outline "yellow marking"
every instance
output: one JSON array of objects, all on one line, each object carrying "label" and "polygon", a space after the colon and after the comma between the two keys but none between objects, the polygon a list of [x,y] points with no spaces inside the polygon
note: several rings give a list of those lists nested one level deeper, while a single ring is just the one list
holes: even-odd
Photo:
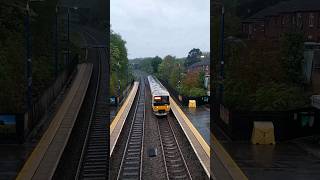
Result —
[{"label": "yellow marking", "polygon": [[189,119],[181,109],[171,97],[170,99],[170,103],[172,103],[172,105],[176,107],[177,110],[184,120],[190,129],[191,130],[198,141],[208,156],[209,158],[210,156],[210,147],[205,141],[201,135],[198,131],[193,125]]},{"label": "yellow marking", "polygon": [[129,98],[127,98],[122,106],[115,117],[110,126],[110,135],[111,135],[115,128],[115,127],[118,123],[118,120],[119,122],[121,116],[125,110],[130,100],[131,97],[132,98],[136,97],[135,96],[136,89],[137,89],[139,84],[138,82],[134,82],[134,86],[131,91],[129,95],[128,96]]},{"label": "yellow marking", "polygon": [[234,161],[224,148],[219,142],[216,138],[212,132],[211,135],[211,142],[212,146],[215,146],[217,156],[220,157],[221,161],[226,168],[229,172],[233,179],[246,180],[248,179],[241,169],[239,167]]}]

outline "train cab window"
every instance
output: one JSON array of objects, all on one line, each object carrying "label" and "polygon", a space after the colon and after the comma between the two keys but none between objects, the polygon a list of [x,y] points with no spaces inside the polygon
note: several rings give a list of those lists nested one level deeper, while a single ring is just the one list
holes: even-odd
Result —
[{"label": "train cab window", "polygon": [[158,106],[167,104],[168,106],[169,102],[169,96],[155,96],[154,99],[154,106]]}]

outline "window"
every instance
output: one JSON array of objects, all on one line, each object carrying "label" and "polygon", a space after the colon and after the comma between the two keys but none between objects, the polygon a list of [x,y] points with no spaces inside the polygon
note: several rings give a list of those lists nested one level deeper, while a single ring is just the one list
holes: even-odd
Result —
[{"label": "window", "polygon": [[296,23],[296,16],[294,14],[292,17],[292,24],[295,25]]},{"label": "window", "polygon": [[249,34],[252,34],[252,24],[249,24]]},{"label": "window", "polygon": [[317,16],[318,20],[318,28],[320,28],[320,13],[318,13],[318,18]]},{"label": "window", "polygon": [[155,96],[154,99],[154,106],[156,106],[169,105],[170,104],[169,99],[169,97],[167,96]]},{"label": "window", "polygon": [[308,18],[309,22],[308,20],[309,26],[310,27],[314,27],[314,20],[315,18],[313,13],[310,13],[309,16],[309,20]]},{"label": "window", "polygon": [[297,27],[302,28],[302,14],[301,13],[297,13]]}]

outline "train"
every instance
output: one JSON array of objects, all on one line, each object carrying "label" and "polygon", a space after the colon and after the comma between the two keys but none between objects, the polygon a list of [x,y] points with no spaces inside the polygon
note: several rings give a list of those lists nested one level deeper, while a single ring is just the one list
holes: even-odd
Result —
[{"label": "train", "polygon": [[149,86],[151,91],[152,99],[152,107],[153,113],[157,116],[166,116],[170,111],[170,95],[166,88],[164,87],[156,77],[150,75],[146,78],[148,78]]}]

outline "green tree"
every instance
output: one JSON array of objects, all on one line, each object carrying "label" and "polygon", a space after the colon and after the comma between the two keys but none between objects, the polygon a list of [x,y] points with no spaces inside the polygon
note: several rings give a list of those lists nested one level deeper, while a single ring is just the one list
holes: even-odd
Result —
[{"label": "green tree", "polygon": [[[126,83],[130,81],[132,77],[132,72],[129,72],[129,64],[127,56],[127,50],[125,45],[126,43],[119,34],[116,33],[111,30],[110,33],[110,46],[111,72],[110,91],[112,95],[116,95],[121,92],[123,91],[127,84]],[[120,81],[120,92],[118,92],[119,84],[119,79]]]},{"label": "green tree", "polygon": [[302,33],[297,33],[293,32],[291,33],[287,33],[283,34],[283,36],[281,40],[281,61],[285,71],[287,80],[290,82],[301,84],[303,79],[302,72],[302,63],[304,56],[303,57],[304,48],[303,46],[304,38]]},{"label": "green tree", "polygon": [[164,80],[167,80],[168,81],[170,77],[170,73],[173,68],[173,64],[175,60],[175,57],[170,55],[167,55],[159,65],[158,72],[159,70],[159,77]]},{"label": "green tree", "polygon": [[159,57],[157,56],[153,58],[151,64],[151,65],[153,69],[153,73],[158,73],[158,69],[159,65],[162,61],[163,60]]},{"label": "green tree", "polygon": [[205,77],[205,73],[202,69],[199,73],[199,79],[198,77],[199,81],[200,87],[204,89],[205,87],[204,88]]},{"label": "green tree", "polygon": [[254,105],[253,109],[256,110],[270,111],[275,110],[288,110],[297,108],[306,107],[308,104],[308,98],[304,94],[301,88],[293,86],[288,86],[287,84],[277,83],[272,82],[263,85],[257,90],[253,98],[254,99],[253,103]]},{"label": "green tree", "polygon": [[201,59],[201,57],[202,53],[200,49],[194,48],[193,49],[189,51],[188,55],[185,62],[185,66],[187,67],[195,63],[200,61]]}]

